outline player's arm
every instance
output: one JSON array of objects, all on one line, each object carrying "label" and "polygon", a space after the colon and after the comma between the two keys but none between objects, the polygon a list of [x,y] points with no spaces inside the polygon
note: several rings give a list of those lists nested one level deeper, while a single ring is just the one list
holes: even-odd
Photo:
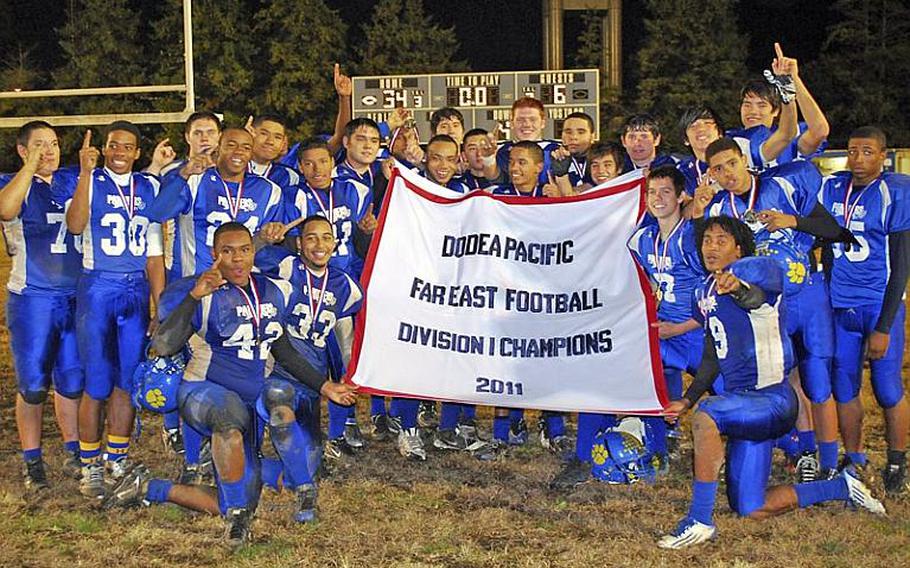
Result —
[{"label": "player's arm", "polygon": [[283,334],[271,344],[271,352],[277,362],[296,379],[332,401],[342,405],[350,405],[356,403],[356,386],[352,385],[329,382],[326,377],[320,374],[310,365],[308,361],[295,350],[286,334]]},{"label": "player's arm", "polygon": [[798,73],[798,68],[796,59],[792,59],[791,75],[796,87],[796,102],[808,128],[803,134],[799,136],[798,147],[800,154],[807,156],[814,154],[827,138],[830,132],[830,126],[824,114],[804,83]]},{"label": "player's arm", "polygon": [[[761,155],[764,164],[773,161],[784,151],[799,134],[798,126],[797,105],[792,102],[782,101],[778,127],[761,146]],[[775,43],[776,58],[772,61],[772,69],[775,76],[792,76],[796,71],[796,60],[785,57],[779,44]],[[774,85],[780,89],[779,83]]]},{"label": "player's arm", "polygon": [[89,217],[89,195],[92,182],[92,175],[100,153],[97,149],[91,146],[91,131],[89,128],[85,134],[79,154],[80,172],[75,192],[67,207],[66,220],[68,231],[73,234],[81,234],[87,225]]},{"label": "player's arm", "polygon": [[144,172],[156,176],[160,175],[162,170],[176,159],[176,152],[170,144],[167,137],[157,144],[153,152],[151,162]]},{"label": "player's arm", "polygon": [[193,320],[200,301],[205,297],[211,294],[226,282],[218,268],[221,261],[221,256],[217,256],[210,269],[202,273],[191,290],[161,324],[155,332],[152,339],[152,347],[159,354],[165,356],[171,355],[182,349],[194,332]]},{"label": "player's arm", "polygon": [[759,213],[759,220],[764,223],[767,230],[771,232],[783,229],[789,228],[834,242],[853,242],[854,238],[849,230],[841,226],[825,207],[820,203],[816,203],[808,216],[799,216],[787,214],[779,211],[767,210]]},{"label": "player's arm", "polygon": [[338,108],[333,135],[327,142],[327,144],[333,155],[341,148],[346,124],[352,119],[351,101],[352,91],[352,83],[351,78],[340,72],[340,65],[336,63],[334,66],[334,84],[336,92],[338,95]]},{"label": "player's arm", "polygon": [[164,259],[163,255],[158,255],[147,258],[146,265],[146,272],[150,290],[150,304],[149,308],[150,322],[148,330],[149,335],[153,334],[158,324],[158,320],[157,316],[160,297],[165,287],[166,281]]},{"label": "player's arm", "polygon": [[889,234],[888,240],[890,272],[886,286],[884,298],[881,310],[873,332],[869,339],[869,356],[873,359],[878,359],[884,356],[887,350],[889,341],[889,334],[897,312],[903,301],[903,297],[910,275],[910,231]]},{"label": "player's arm", "polygon": [[21,208],[40,163],[43,147],[42,143],[32,142],[30,146],[25,149],[23,166],[17,173],[0,191],[0,221],[10,221],[16,218],[21,213]]},{"label": "player's arm", "polygon": [[704,339],[704,349],[701,363],[693,381],[681,399],[670,403],[664,410],[668,416],[674,417],[692,408],[711,386],[720,372],[720,367],[714,338],[710,331],[706,329]]}]

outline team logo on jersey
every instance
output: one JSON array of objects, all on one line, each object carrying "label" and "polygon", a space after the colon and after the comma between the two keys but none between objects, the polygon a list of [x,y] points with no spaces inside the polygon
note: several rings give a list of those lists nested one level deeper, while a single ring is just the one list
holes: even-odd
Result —
[{"label": "team logo on jersey", "polygon": [[[256,210],[257,206],[256,202],[250,198],[246,198],[240,197],[239,210],[246,212],[251,212]],[[218,205],[231,212],[232,206],[225,196],[218,196],[217,201]]]},{"label": "team logo on jersey", "polygon": [[[271,303],[262,303],[260,306],[260,312],[261,318],[272,318],[278,315],[278,309]],[[243,319],[252,320],[253,318],[253,313],[248,305],[236,306],[236,316]]]},{"label": "team logo on jersey", "polygon": [[[337,302],[337,298],[332,291],[326,290],[325,293],[324,299],[322,300],[322,304],[327,307],[335,306]],[[307,291],[312,294],[314,301],[319,302],[320,298],[321,291],[315,288]]]},{"label": "team logo on jersey", "polygon": [[699,309],[703,315],[710,313],[716,310],[717,306],[717,300],[715,295],[712,294],[707,296],[703,297],[698,300],[698,305]]},{"label": "team logo on jersey", "polygon": [[[122,198],[118,195],[107,194],[106,199],[106,204],[113,209],[125,209],[125,205]],[[142,210],[147,206],[142,197],[138,195],[134,197],[134,205],[136,210]]]}]

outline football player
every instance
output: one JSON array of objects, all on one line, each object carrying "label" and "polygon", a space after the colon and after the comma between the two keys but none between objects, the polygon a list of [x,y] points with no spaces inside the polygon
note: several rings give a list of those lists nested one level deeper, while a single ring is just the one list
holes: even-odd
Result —
[{"label": "football player", "polygon": [[8,294],[6,313],[18,386],[15,405],[16,422],[25,466],[24,479],[27,490],[39,490],[48,487],[42,452],[42,414],[49,387],[53,380],[55,409],[67,456],[63,468],[68,475],[78,478],[81,474],[77,422],[79,401],[84,387],[83,373],[78,354],[75,330],[75,303],[77,279],[81,268],[81,240],[67,231],[63,201],[54,200],[55,193],[73,193],[77,181],[78,169],[59,169],[60,151],[56,133],[47,122],[31,121],[19,128],[16,140],[16,150],[24,165],[15,175],[0,175],[0,218],[12,264],[7,286]]},{"label": "football player", "polygon": [[[177,395],[181,418],[212,441],[217,487],[176,484],[164,479],[152,479],[147,468],[136,465],[106,496],[105,506],[131,506],[137,504],[171,502],[195,510],[222,515],[226,521],[225,540],[235,547],[248,541],[252,515],[259,501],[261,478],[255,406],[261,406],[268,416],[268,427],[284,466],[295,473],[292,484],[308,475],[304,449],[287,442],[294,437],[296,414],[302,407],[296,395],[304,386],[342,404],[352,404],[354,387],[328,382],[296,351],[283,330],[291,306],[292,284],[253,273],[254,245],[249,230],[240,223],[228,221],[214,230],[212,254],[216,257],[202,275],[178,281],[170,286],[192,287],[157,330],[152,342],[155,351],[166,356],[181,350],[189,342],[193,350]],[[298,383],[276,378],[265,379],[266,363],[271,355]],[[308,507],[314,494],[310,483],[302,482],[297,488],[300,504]]]},{"label": "football player", "polygon": [[80,173],[75,192],[68,197],[66,219],[69,232],[83,235],[83,273],[79,281],[76,304],[76,327],[79,352],[87,380],[79,411],[80,450],[82,466],[81,494],[90,498],[103,497],[105,468],[101,453],[102,412],[106,402],[107,430],[105,454],[108,473],[115,480],[131,467],[127,459],[134,414],[131,399],[133,373],[145,354],[146,334],[150,329],[150,311],[154,313],[165,282],[161,225],[149,219],[148,212],[158,193],[159,185],[155,176],[131,171],[140,154],[140,134],[137,126],[125,121],[117,121],[108,126],[102,151],[105,165],[95,168],[100,152],[91,145],[91,130],[87,130],[80,151]]},{"label": "football player", "polygon": [[837,348],[834,358],[834,394],[837,404],[840,427],[848,462],[858,468],[866,463],[862,440],[863,409],[859,395],[865,358],[870,359],[872,387],[878,404],[884,409],[887,450],[887,464],[882,473],[885,488],[890,493],[906,492],[906,446],[908,425],[910,418],[902,381],[905,309],[902,297],[907,284],[910,258],[910,213],[910,176],[883,172],[887,148],[885,134],[877,127],[861,127],[852,132],[848,141],[847,170],[826,177],[818,198],[844,228],[853,232],[856,241],[851,244],[835,244],[830,286]]},{"label": "football player", "polygon": [[[811,401],[817,435],[806,421],[797,424],[801,455],[796,465],[800,480],[807,481],[819,475],[819,466],[829,476],[837,464],[837,425],[836,409],[832,398],[831,365],[834,347],[833,324],[828,287],[823,273],[811,270],[809,253],[817,236],[833,241],[846,238],[844,231],[817,200],[816,193],[822,179],[814,165],[807,161],[797,161],[768,171],[760,176],[749,172],[746,158],[735,141],[725,137],[714,142],[705,150],[711,176],[720,188],[705,208],[704,203],[715,189],[705,184],[699,187],[692,205],[694,214],[700,216],[702,209],[709,216],[725,215],[744,220],[755,234],[759,254],[775,257],[781,264],[786,278],[784,298],[788,316],[786,330],[794,341],[802,389]],[[820,452],[821,464],[816,459],[816,435]]]},{"label": "football player", "polygon": [[797,400],[787,378],[795,362],[781,307],[785,278],[780,264],[772,258],[751,258],[755,249],[752,230],[734,217],[710,217],[697,230],[698,249],[709,276],[697,287],[693,300],[693,314],[704,330],[704,355],[695,379],[681,399],[671,402],[665,410],[669,420],[694,407],[720,372],[723,377],[723,393],[703,400],[692,418],[694,445],[694,479],[690,509],[674,531],[657,541],[660,548],[679,549],[704,542],[716,536],[713,514],[720,469],[726,460],[727,495],[730,506],[738,515],[761,519],[827,501],[845,501],[879,515],[886,513],[883,506],[849,468],[831,480],[768,487],[774,439],[793,428],[797,412]]}]

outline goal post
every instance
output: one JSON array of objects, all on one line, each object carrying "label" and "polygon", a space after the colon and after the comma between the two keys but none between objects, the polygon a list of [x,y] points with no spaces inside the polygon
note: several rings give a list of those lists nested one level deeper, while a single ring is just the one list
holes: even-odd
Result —
[{"label": "goal post", "polygon": [[0,128],[17,128],[33,120],[43,120],[55,126],[91,126],[108,124],[117,120],[124,120],[139,124],[183,123],[195,110],[192,23],[192,0],[183,0],[184,66],[184,84],[97,87],[64,89],[0,91],[0,100],[111,95],[127,95],[183,92],[186,99],[183,111],[165,112],[119,113],[74,115],[34,116],[0,117]]}]

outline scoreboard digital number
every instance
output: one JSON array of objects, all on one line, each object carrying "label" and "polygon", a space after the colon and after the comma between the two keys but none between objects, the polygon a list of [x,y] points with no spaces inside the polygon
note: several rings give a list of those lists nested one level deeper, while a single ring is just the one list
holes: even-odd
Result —
[{"label": "scoreboard digital number", "polygon": [[529,96],[544,102],[548,117],[544,138],[559,138],[565,117],[575,111],[592,115],[599,138],[599,69],[582,69],[574,70],[443,74],[353,77],[353,116],[370,118],[379,122],[386,120],[393,109],[403,107],[412,111],[423,141],[430,136],[430,117],[433,111],[443,107],[457,108],[465,117],[465,131],[478,127],[491,131],[500,123],[505,139],[510,138],[510,112],[512,104],[519,98]]}]

